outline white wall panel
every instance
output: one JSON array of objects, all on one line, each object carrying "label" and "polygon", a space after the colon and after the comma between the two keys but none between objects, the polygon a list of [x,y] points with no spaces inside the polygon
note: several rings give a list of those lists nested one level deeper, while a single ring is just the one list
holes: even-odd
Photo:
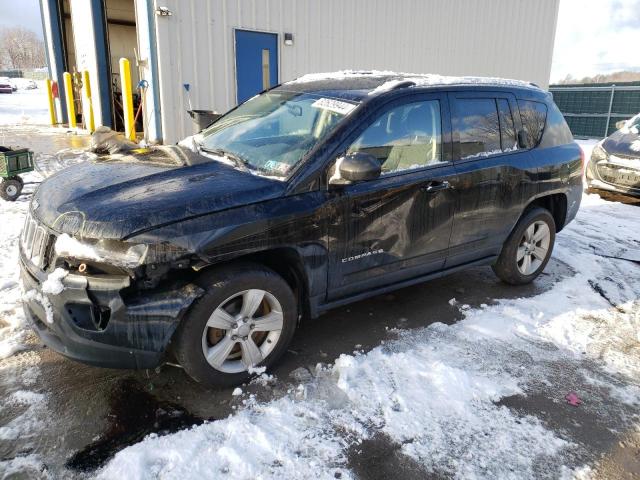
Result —
[{"label": "white wall panel", "polygon": [[[280,81],[285,81],[306,73],[344,69],[384,69],[422,73],[500,76],[532,81],[546,88],[549,78],[559,0],[371,0],[149,0],[172,11],[172,16],[156,18],[159,81],[164,139],[167,144],[193,132],[187,96],[182,85],[190,83],[193,108],[225,111],[235,105],[235,63],[233,28],[241,28],[279,33]],[[282,36],[285,32],[294,34],[294,46],[284,46]]]},{"label": "white wall panel", "polygon": [[[75,65],[69,65],[70,71],[75,67],[79,73],[85,70],[89,71],[92,94],[92,99],[98,99],[109,93],[103,91],[98,80],[98,63],[105,60],[98,58],[98,52],[95,41],[96,35],[94,29],[93,13],[90,3],[83,0],[69,0],[71,16],[71,21],[73,25],[73,34],[75,57]],[[103,114],[101,102],[93,100],[92,103],[95,126],[97,127],[102,125],[102,118]],[[83,105],[83,112],[89,112],[88,101],[83,95],[81,100]]]}]

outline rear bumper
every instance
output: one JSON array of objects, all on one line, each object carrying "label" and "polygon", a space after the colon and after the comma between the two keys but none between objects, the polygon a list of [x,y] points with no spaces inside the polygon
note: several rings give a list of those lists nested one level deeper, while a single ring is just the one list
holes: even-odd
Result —
[{"label": "rear bumper", "polygon": [[23,303],[26,318],[45,345],[67,357],[91,365],[112,368],[137,369],[152,368],[160,364],[164,359],[166,349],[180,320],[193,301],[203,293],[199,287],[189,284],[174,288],[154,291],[145,291],[143,295],[128,296],[125,304],[121,291],[129,285],[128,277],[110,276],[92,277],[69,274],[62,280],[65,289],[58,295],[42,295],[41,286],[48,276],[21,257],[21,277],[26,294]]}]

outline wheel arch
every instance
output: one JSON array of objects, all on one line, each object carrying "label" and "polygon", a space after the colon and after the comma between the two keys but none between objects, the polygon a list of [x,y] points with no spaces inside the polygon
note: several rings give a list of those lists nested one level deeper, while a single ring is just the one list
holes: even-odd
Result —
[{"label": "wheel arch", "polygon": [[566,193],[558,193],[545,194],[534,199],[526,206],[520,218],[529,210],[535,207],[540,207],[548,210],[551,214],[553,216],[556,228],[556,233],[560,232],[564,227],[567,216],[568,201]]},{"label": "wheel arch", "polygon": [[309,279],[303,263],[302,257],[299,251],[293,247],[278,247],[238,256],[232,259],[218,263],[214,263],[206,266],[202,271],[202,274],[212,269],[235,264],[251,263],[261,265],[270,269],[282,277],[292,290],[298,301],[299,309],[299,316],[309,317],[310,313],[310,304]]}]

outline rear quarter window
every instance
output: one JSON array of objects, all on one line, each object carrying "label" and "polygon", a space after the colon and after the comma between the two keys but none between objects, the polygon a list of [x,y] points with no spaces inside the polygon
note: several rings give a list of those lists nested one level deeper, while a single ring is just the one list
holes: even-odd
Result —
[{"label": "rear quarter window", "polygon": [[546,125],[539,147],[544,148],[560,145],[565,145],[573,142],[573,137],[565,119],[555,103],[549,103],[548,109]]},{"label": "rear quarter window", "polygon": [[545,127],[547,112],[547,106],[543,103],[534,101],[518,100],[518,106],[520,113],[522,126],[524,130],[527,148],[534,148],[540,143]]}]

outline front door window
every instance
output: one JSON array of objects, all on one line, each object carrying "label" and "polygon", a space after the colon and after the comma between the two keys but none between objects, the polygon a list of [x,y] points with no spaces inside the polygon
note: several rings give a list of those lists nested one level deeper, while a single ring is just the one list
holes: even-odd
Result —
[{"label": "front door window", "polygon": [[416,169],[442,162],[442,142],[440,106],[438,100],[429,100],[401,105],[386,112],[364,131],[348,149],[348,153],[357,152],[364,152],[374,155],[381,163],[383,175],[400,171]]}]

